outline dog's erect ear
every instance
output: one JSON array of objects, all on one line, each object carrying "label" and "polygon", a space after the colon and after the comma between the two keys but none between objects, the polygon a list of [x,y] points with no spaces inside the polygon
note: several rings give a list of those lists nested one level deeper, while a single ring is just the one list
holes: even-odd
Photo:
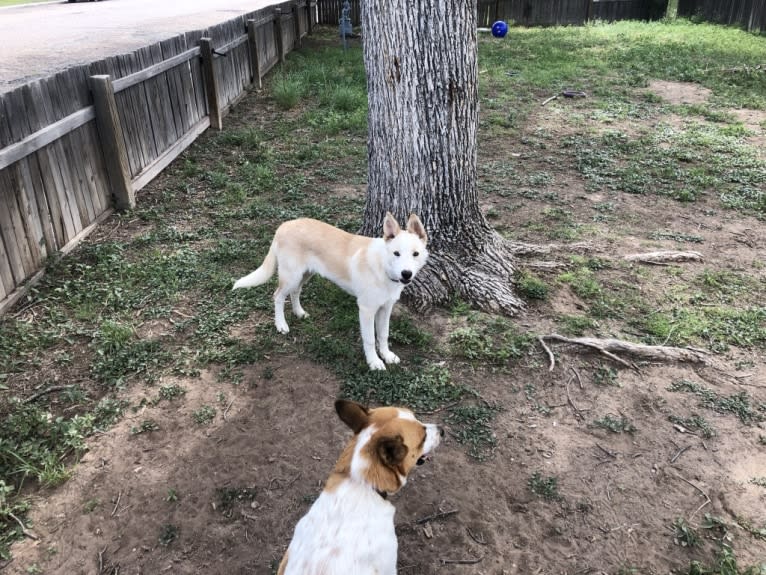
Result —
[{"label": "dog's erect ear", "polygon": [[365,407],[355,402],[347,400],[336,400],[335,405],[336,412],[341,420],[356,434],[357,434],[369,424],[369,410]]},{"label": "dog's erect ear", "polygon": [[383,237],[385,241],[389,241],[393,239],[401,230],[400,226],[394,217],[390,212],[387,212],[384,222],[383,227]]},{"label": "dog's erect ear", "polygon": [[394,436],[383,437],[377,440],[376,452],[382,463],[386,466],[392,468],[396,468],[405,458],[408,452],[408,448],[404,442],[402,436],[398,434]]},{"label": "dog's erect ear", "polygon": [[407,231],[416,235],[420,238],[424,245],[427,243],[427,236],[426,231],[420,219],[416,214],[412,213],[409,217],[407,224]]}]

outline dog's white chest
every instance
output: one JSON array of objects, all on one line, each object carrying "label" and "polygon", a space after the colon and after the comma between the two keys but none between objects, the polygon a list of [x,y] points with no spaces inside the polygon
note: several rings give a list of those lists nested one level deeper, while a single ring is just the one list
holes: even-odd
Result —
[{"label": "dog's white chest", "polygon": [[396,575],[397,543],[393,521],[395,508],[367,486],[344,482],[333,493],[323,492],[306,515],[299,521],[289,548],[285,575]]}]

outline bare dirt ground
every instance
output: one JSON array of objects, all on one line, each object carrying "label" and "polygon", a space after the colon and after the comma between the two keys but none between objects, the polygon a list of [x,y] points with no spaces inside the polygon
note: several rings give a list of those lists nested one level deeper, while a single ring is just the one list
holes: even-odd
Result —
[{"label": "bare dirt ground", "polygon": [[[732,349],[719,357],[724,369],[646,362],[637,370],[615,369],[613,385],[604,385],[597,375],[616,366],[584,350],[551,344],[557,359],[552,372],[542,348],[535,347],[518,363],[503,369],[453,362],[452,375],[479,390],[483,399],[504,406],[492,424],[498,443],[490,459],[478,462],[449,436],[430,464],[417,469],[405,489],[393,498],[400,546],[399,572],[415,574],[665,574],[701,555],[674,541],[672,524],[679,519],[700,527],[706,513],[723,519],[742,566],[766,559],[766,542],[746,530],[766,525],[766,490],[749,479],[766,475],[765,429],[762,423],[743,425],[735,416],[701,409],[692,395],[667,390],[673,381],[694,381],[725,397],[745,391],[757,402],[766,402],[766,362],[760,350]],[[178,383],[188,390],[184,397],[155,405],[148,404],[93,440],[70,481],[52,491],[40,493],[30,517],[39,540],[28,539],[13,546],[14,559],[4,573],[27,574],[31,564],[50,574],[272,574],[297,522],[319,490],[349,434],[331,408],[340,384],[331,373],[297,356],[278,356],[244,369],[243,385],[228,390],[225,403],[219,402],[214,369],[197,378],[163,377],[162,385]],[[621,215],[619,234],[606,223],[596,223],[587,253],[613,260],[631,252],[679,247],[672,239],[646,240],[646,226],[700,236],[704,263],[685,263],[677,274],[694,274],[704,270],[756,270],[763,288],[766,223],[733,211],[724,211],[704,197],[687,210],[670,198],[621,194],[610,198]],[[540,234],[517,223],[537,220],[546,205],[543,199],[519,201],[490,195],[482,200],[499,228],[513,228],[518,239],[540,242]],[[549,188],[577,221],[590,222],[604,195],[591,193],[562,165],[544,167],[557,176]],[[533,304],[517,322],[532,333],[550,333],[559,314],[581,312],[584,303],[566,285],[555,290],[547,302]],[[641,268],[645,296],[672,290],[678,278],[662,266]],[[697,433],[683,433],[667,420],[670,413],[685,417],[702,412],[718,433],[707,440]],[[638,429],[633,433],[612,433],[591,424],[605,414],[628,417]],[[438,340],[447,334],[455,318],[437,309],[421,319]],[[536,122],[558,136],[568,130],[556,105],[542,111]],[[530,476],[556,477],[558,497],[548,500],[530,491]],[[205,428],[194,424],[190,414],[204,404],[217,404],[222,415]],[[253,122],[247,99],[227,121]],[[149,418],[159,423],[159,430],[133,435],[130,429]],[[705,536],[721,533],[703,529],[702,556],[712,559],[716,548]],[[156,394],[156,387],[131,390],[132,405]],[[496,152],[525,153],[510,143],[489,142]],[[685,94],[683,84],[656,88],[658,95]],[[164,188],[166,175],[150,185],[144,197]],[[535,155],[524,155],[527,170],[534,168]],[[137,231],[123,225],[118,232],[128,237]],[[439,422],[441,413],[421,417]],[[616,268],[613,280],[621,280],[622,268]]]}]

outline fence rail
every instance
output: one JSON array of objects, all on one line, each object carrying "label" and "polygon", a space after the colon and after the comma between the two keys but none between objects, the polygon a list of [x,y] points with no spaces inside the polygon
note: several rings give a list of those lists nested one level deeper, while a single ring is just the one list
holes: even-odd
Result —
[{"label": "fence rail", "polygon": [[221,128],[221,117],[243,96],[248,85],[260,86],[262,77],[296,47],[313,28],[315,7],[313,0],[297,0],[266,8],[203,30],[192,31],[135,51],[70,69],[0,95],[0,314],[14,304],[32,281],[40,276],[48,256],[69,251],[114,209],[135,206],[135,194],[210,126]]},{"label": "fence rail", "polygon": [[762,0],[679,0],[678,7],[678,15],[686,17],[698,17],[708,21],[730,25],[734,25],[755,33],[766,33],[766,1]]}]

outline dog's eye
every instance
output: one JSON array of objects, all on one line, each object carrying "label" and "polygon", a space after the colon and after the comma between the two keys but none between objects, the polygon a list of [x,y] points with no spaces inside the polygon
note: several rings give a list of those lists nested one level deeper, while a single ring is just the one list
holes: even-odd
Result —
[{"label": "dog's eye", "polygon": [[413,251],[413,256],[416,257],[420,256],[419,255],[419,252],[415,251],[414,253]]},{"label": "dog's eye", "polygon": [[400,256],[400,252],[399,251],[395,251],[394,254],[397,258],[398,257]]}]

